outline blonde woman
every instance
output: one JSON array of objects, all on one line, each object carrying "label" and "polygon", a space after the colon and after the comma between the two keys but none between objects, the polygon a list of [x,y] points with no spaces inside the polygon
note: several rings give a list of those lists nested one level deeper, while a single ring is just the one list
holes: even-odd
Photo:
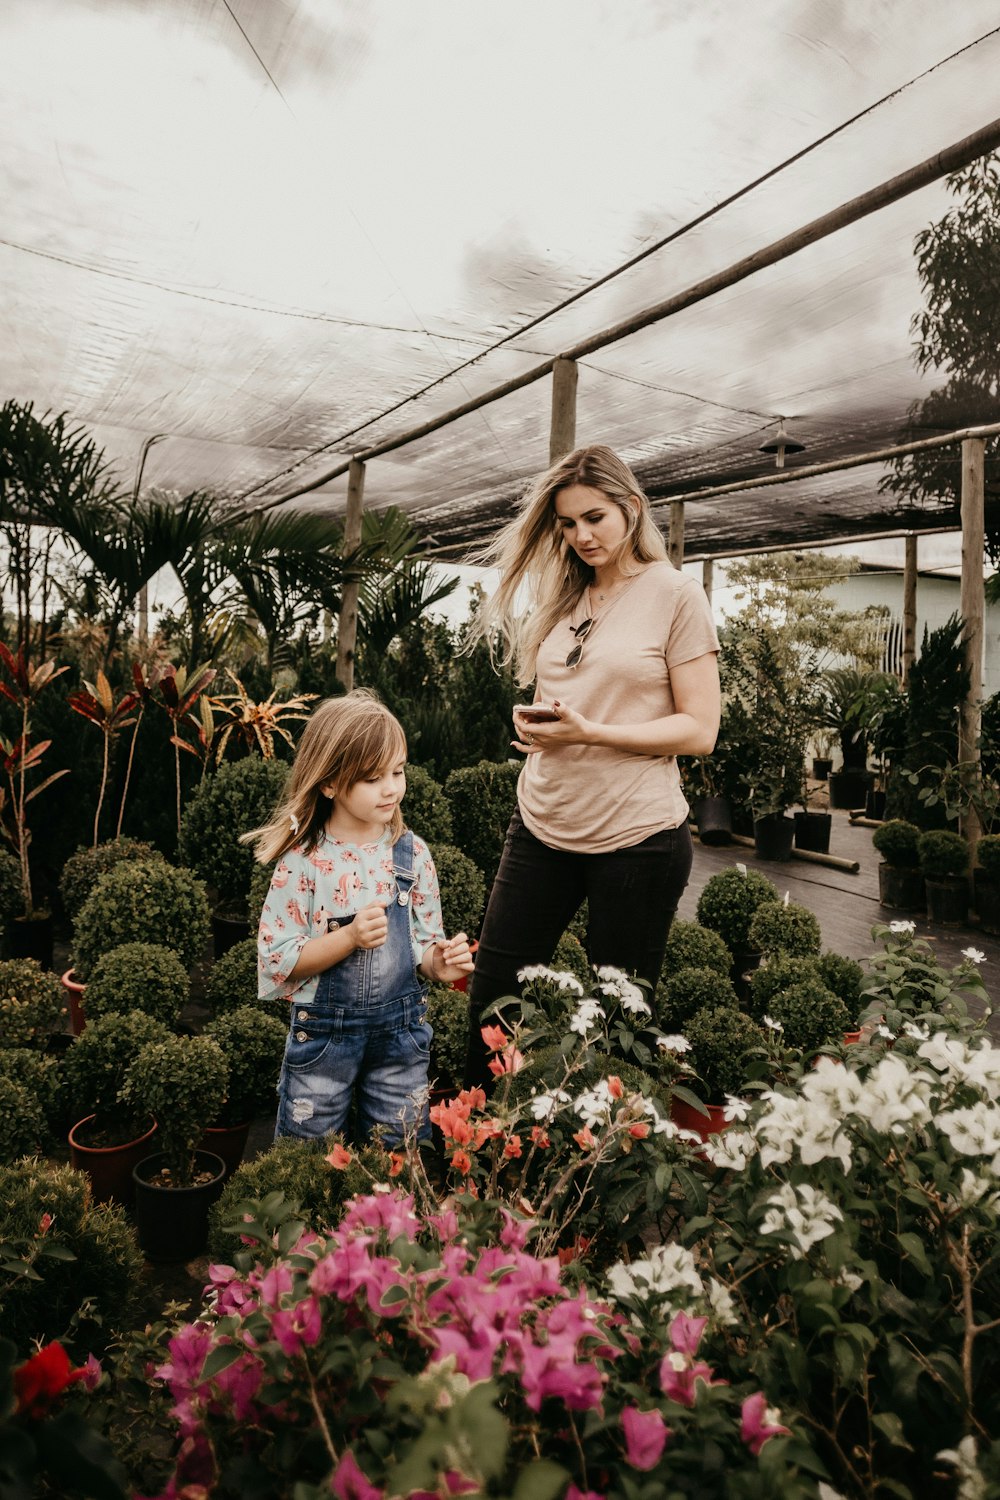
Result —
[{"label": "blonde woman", "polygon": [[425,979],[451,983],[471,971],[472,960],[465,934],[444,937],[436,873],[426,844],[405,828],[400,806],[405,790],[406,739],[400,723],[374,695],[362,689],[317,705],[301,737],[284,799],[269,824],[247,835],[262,862],[277,861],[258,932],[259,997],[286,996],[291,1004],[290,1028],[280,1077],[276,1134],[313,1138],[344,1130],[355,1094],[360,1137],[378,1127],[386,1144],[396,1144],[407,1126],[429,1135],[426,1104],[431,1029],[425,1018]]},{"label": "blonde woman", "polygon": [[525,755],[514,813],[485,917],[470,990],[471,1032],[466,1084],[487,1082],[486,1057],[479,1035],[479,1016],[498,996],[518,992],[517,973],[527,963],[547,963],[562,932],[585,898],[589,903],[588,954],[594,965],[612,964],[656,983],[670,924],[691,870],[692,846],[675,756],[709,754],[714,746],[719,723],[718,641],[710,608],[699,582],[673,567],[643,491],[629,467],[609,448],[596,445],[578,449],[551,466],[531,487],[517,515],[476,561],[500,570],[500,584],[478,617],[472,636],[500,642],[503,661],[513,661],[521,685],[535,684],[534,703],[514,708],[515,749]]}]

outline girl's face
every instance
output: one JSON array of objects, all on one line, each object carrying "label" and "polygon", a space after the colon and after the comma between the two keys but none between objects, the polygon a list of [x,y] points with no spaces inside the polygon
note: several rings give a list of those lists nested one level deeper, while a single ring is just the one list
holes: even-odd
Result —
[{"label": "girl's face", "polygon": [[628,523],[621,509],[599,490],[582,484],[574,484],[560,490],[555,497],[554,508],[562,534],[568,545],[585,563],[597,570],[608,564],[628,532]]},{"label": "girl's face", "polygon": [[346,789],[331,783],[322,786],[321,790],[335,802],[327,827],[337,836],[372,842],[379,838],[406,791],[405,758],[385,764],[373,777],[362,779]]}]

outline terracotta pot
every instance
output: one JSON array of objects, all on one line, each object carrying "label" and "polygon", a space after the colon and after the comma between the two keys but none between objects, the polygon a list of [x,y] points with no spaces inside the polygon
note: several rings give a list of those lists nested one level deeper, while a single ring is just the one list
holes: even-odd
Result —
[{"label": "terracotta pot", "polygon": [[127,1206],[134,1200],[132,1169],[154,1149],[157,1126],[154,1120],[146,1132],[132,1141],[115,1146],[103,1147],[90,1146],[85,1143],[86,1127],[96,1118],[93,1114],[74,1124],[69,1133],[70,1161],[72,1166],[86,1173],[90,1179],[94,1202],[112,1202]]},{"label": "terracotta pot", "polygon": [[67,994],[72,1035],[79,1036],[85,1027],[86,1023],[83,1010],[82,999],[86,986],[73,978],[75,970],[71,968],[61,975],[61,983]]},{"label": "terracotta pot", "polygon": [[731,1122],[725,1120],[724,1115],[726,1106],[721,1104],[705,1104],[709,1115],[703,1115],[691,1105],[673,1096],[671,1102],[671,1120],[678,1127],[695,1133],[703,1140],[707,1140],[710,1135],[721,1133],[728,1129]]},{"label": "terracotta pot", "polygon": [[843,1035],[843,1045],[852,1045],[860,1043],[862,1036],[862,1032],[859,1028],[858,1030],[846,1031]]},{"label": "terracotta pot", "polygon": [[225,1167],[224,1181],[228,1181],[242,1162],[249,1134],[251,1122],[249,1120],[243,1123],[231,1126],[206,1127],[201,1144],[201,1149],[206,1152],[213,1153],[221,1158]]}]

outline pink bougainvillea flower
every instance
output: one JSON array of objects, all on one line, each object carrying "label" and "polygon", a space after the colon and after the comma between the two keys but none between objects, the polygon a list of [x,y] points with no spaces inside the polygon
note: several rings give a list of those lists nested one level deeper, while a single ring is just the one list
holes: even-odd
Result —
[{"label": "pink bougainvillea flower", "polygon": [[762,1391],[746,1398],[741,1405],[741,1439],[750,1449],[754,1456],[758,1456],[764,1443],[774,1436],[790,1435],[790,1429],[780,1424],[780,1413],[777,1409],[768,1407],[766,1397]]},{"label": "pink bougainvillea flower", "polygon": [[626,1458],[631,1467],[641,1470],[651,1470],[658,1463],[671,1432],[658,1409],[644,1412],[630,1405],[622,1410],[622,1422],[626,1446]]},{"label": "pink bougainvillea flower", "polygon": [[669,1329],[669,1336],[672,1349],[681,1353],[691,1355],[696,1354],[708,1320],[706,1316],[692,1317],[680,1310],[672,1319]]},{"label": "pink bougainvillea flower", "polygon": [[723,1384],[728,1382],[713,1380],[711,1367],[702,1361],[694,1362],[686,1355],[678,1351],[671,1351],[661,1360],[660,1377],[662,1391],[668,1398],[688,1407],[694,1406],[697,1393],[696,1389],[697,1381],[701,1380],[708,1385]]},{"label": "pink bougainvillea flower", "polygon": [[353,1160],[351,1153],[338,1142],[324,1159],[331,1167],[337,1170],[344,1170]]},{"label": "pink bougainvillea flower", "polygon": [[352,1449],[348,1449],[343,1455],[330,1481],[331,1492],[339,1500],[383,1500],[385,1492],[370,1482],[355,1460]]},{"label": "pink bougainvillea flower", "polygon": [[506,1046],[509,1039],[507,1033],[498,1025],[488,1025],[481,1028],[481,1037],[487,1049],[491,1051],[499,1051]]}]

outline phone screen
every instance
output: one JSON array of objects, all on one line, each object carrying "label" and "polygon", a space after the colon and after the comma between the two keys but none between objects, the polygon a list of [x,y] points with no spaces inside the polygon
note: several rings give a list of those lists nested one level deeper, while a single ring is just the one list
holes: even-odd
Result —
[{"label": "phone screen", "polygon": [[535,722],[558,722],[559,716],[553,709],[543,705],[527,705],[520,710],[522,717]]}]

